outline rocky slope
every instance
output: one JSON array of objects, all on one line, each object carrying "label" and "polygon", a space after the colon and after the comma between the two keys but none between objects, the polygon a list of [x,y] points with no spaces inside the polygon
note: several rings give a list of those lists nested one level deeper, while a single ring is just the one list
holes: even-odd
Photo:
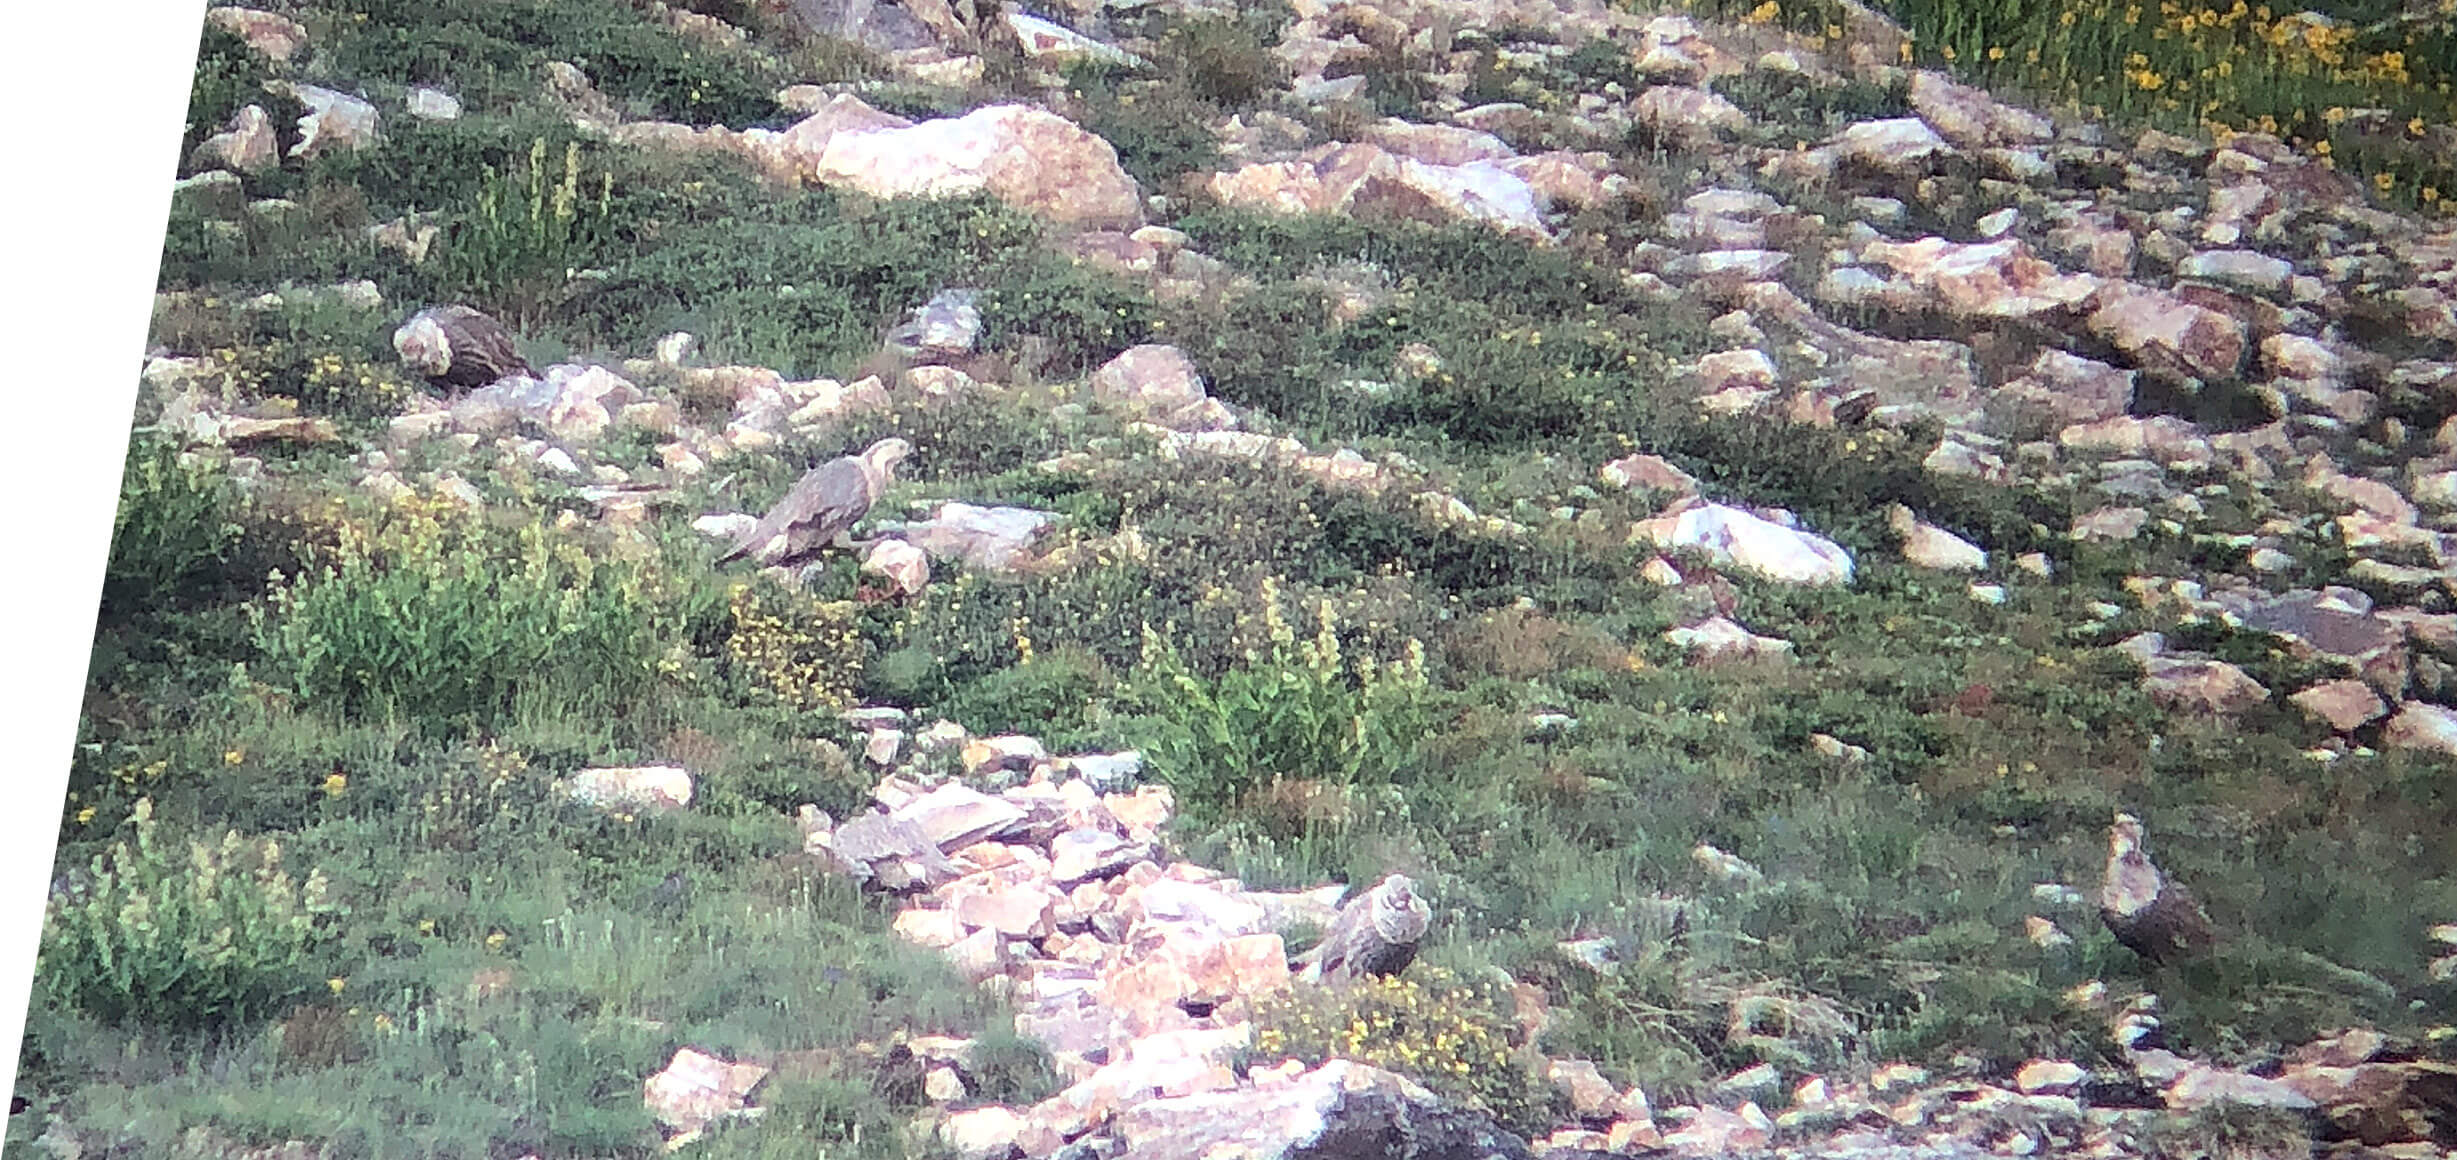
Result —
[{"label": "rocky slope", "polygon": [[[1274,44],[1276,102],[1208,124],[1217,164],[1156,187],[1129,173],[1069,68],[1143,69],[1160,51],[1108,5],[1036,15],[916,1],[899,6],[796,4],[792,17],[877,52],[897,84],[1009,86],[960,116],[910,116],[873,105],[884,83],[796,84],[777,95],[797,118],[781,129],[637,119],[568,61],[546,70],[544,97],[591,138],[647,153],[736,157],[781,191],[819,186],[896,199],[987,193],[1053,227],[1060,252],[1175,303],[1235,296],[1256,278],[1171,225],[1191,205],[1484,227],[1531,250],[1566,249],[1617,272],[1621,295],[1710,317],[1705,348],[1662,369],[1696,418],[1744,429],[1842,431],[1845,449],[1933,440],[1920,467],[1937,480],[2070,503],[2069,525],[2022,528],[2024,551],[1877,494],[1898,558],[1985,606],[2079,583],[2033,544],[2160,564],[2079,596],[2120,632],[2076,629],[2139,669],[2138,684],[2167,713],[2223,720],[2281,705],[2307,719],[2320,765],[2394,749],[2457,757],[2457,221],[2380,209],[2353,180],[2265,135],[2194,140],[2029,109],[1899,61],[1903,31],[1863,8],[1835,40],[1573,0],[1300,2]],[[1208,1156],[1232,1138],[1262,1155],[2111,1155],[2175,1154],[2177,1114],[2284,1113],[2286,1149],[2320,1136],[2403,1159],[2457,1150],[2457,1079],[2426,1050],[2361,1029],[2316,1041],[2256,1071],[2188,1060],[2159,1046],[2156,997],[2078,987],[2066,1001],[2106,1027],[2105,1056],[1939,1080],[1905,1062],[1872,1059],[1850,1076],[1760,1064],[1667,1107],[1572,1056],[1541,1061],[1572,1117],[1530,1141],[1380,1068],[1264,1059],[1246,1005],[1291,984],[1285,935],[1324,919],[1338,889],[1265,893],[1173,852],[1171,792],[1139,781],[1133,755],[1051,756],[1037,739],[911,726],[896,707],[853,712],[878,812],[838,821],[805,809],[807,852],[903,902],[895,928],[1013,1003],[1018,1030],[1047,1046],[1065,1088],[1039,1104],[974,1106],[963,1040],[916,1038],[938,1139],[964,1157]],[[974,291],[913,301],[878,373],[799,379],[762,366],[699,366],[692,336],[443,399],[417,396],[350,463],[364,493],[487,503],[450,459],[474,454],[572,487],[587,503],[558,517],[648,550],[653,523],[716,473],[881,414],[1003,388]],[[1373,497],[1458,535],[1529,544],[1563,524],[1650,549],[1638,572],[1685,609],[1661,638],[1694,665],[1792,657],[1796,642],[1753,631],[1732,583],[1849,589],[1867,560],[1792,513],[1698,478],[1643,446],[1580,466],[1589,500],[1496,509],[1399,450],[1303,441],[1269,413],[1215,396],[1200,358],[1151,340],[1092,367],[1048,413],[1114,417],[1124,433],[1040,464],[1047,473],[1102,478],[1141,458],[1278,465],[1333,492]],[[953,500],[893,521],[861,566],[880,598],[919,598],[951,572],[1041,576],[1142,547],[1135,532],[1064,537],[1057,512]],[[293,133],[254,103],[199,147],[180,196],[230,225],[290,211],[242,201],[240,177],[291,157],[372,147],[398,118],[450,121],[456,99],[421,87],[393,106],[329,86],[283,82],[303,114]],[[347,443],[331,423],[229,399],[211,354],[165,348],[144,371],[164,428],[253,478],[268,443]],[[646,1100],[679,1143],[751,1104],[778,1059],[727,1060],[689,1049],[646,1083]],[[219,6],[208,17],[274,61],[301,51],[309,29],[283,13]],[[1404,289],[1334,274],[1320,279],[1333,327],[1369,324]],[[761,49],[724,21],[651,3],[652,15],[721,58]],[[270,296],[252,309],[414,307],[348,284]],[[2280,685],[2212,652],[2238,632],[2274,643],[2299,677]],[[2070,943],[2085,922],[2045,885],[2027,929],[2042,949]],[[1357,114],[1369,86],[1396,69],[1421,93],[1406,117]],[[435,229],[408,218],[367,227],[377,243],[421,262]],[[1392,359],[1393,378],[1428,383],[1449,374],[1443,350],[1419,341]],[[1775,96],[1849,93],[1870,115],[1787,116]],[[1574,73],[1573,47],[1604,44],[1630,84]],[[1529,1043],[1543,1034],[1543,990],[1508,977]],[[1802,739],[1841,765],[1868,759],[1852,736]],[[654,445],[649,467],[617,467],[603,450],[633,439]],[[1571,969],[1609,973],[1610,961],[1560,931]],[[695,526],[717,543],[750,517],[699,512]],[[1700,863],[1761,883],[1758,869],[1704,845]],[[1632,165],[1632,139],[1668,164]]]}]

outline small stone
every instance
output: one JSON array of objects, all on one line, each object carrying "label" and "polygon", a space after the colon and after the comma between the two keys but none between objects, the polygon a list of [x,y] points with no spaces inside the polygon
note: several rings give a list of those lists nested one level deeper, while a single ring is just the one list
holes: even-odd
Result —
[{"label": "small stone", "polygon": [[2387,714],[2387,706],[2370,686],[2357,679],[2340,679],[2321,683],[2294,694],[2288,699],[2308,716],[2327,725],[2336,732],[2348,733]]},{"label": "small stone", "polygon": [[2384,729],[2380,742],[2390,747],[2425,750],[2457,755],[2457,712],[2443,706],[2418,701],[2405,703]]},{"label": "small stone", "polygon": [[1717,1092],[1730,1095],[1758,1095],[1773,1091],[1781,1082],[1781,1072],[1772,1063],[1760,1063],[1727,1077],[1715,1085]]},{"label": "small stone", "polygon": [[1556,1060],[1550,1066],[1549,1077],[1554,1086],[1570,1099],[1574,1112],[1583,1118],[1598,1119],[1609,1114],[1618,1095],[1593,1062],[1580,1060]]},{"label": "small stone", "polygon": [[939,1125],[938,1136],[961,1160],[1005,1160],[1016,1151],[1018,1137],[1024,1126],[1024,1118],[1014,1110],[1003,1106],[993,1105],[952,1114]]},{"label": "small stone", "polygon": [[427,120],[447,121],[456,120],[462,115],[462,103],[453,96],[440,90],[427,87],[419,87],[411,90],[405,101],[405,110],[409,115]]},{"label": "small stone", "polygon": [[2015,1078],[2015,1088],[2026,1094],[2066,1091],[2078,1085],[2088,1078],[2088,1071],[2073,1063],[2060,1060],[2033,1060],[2017,1071]]}]

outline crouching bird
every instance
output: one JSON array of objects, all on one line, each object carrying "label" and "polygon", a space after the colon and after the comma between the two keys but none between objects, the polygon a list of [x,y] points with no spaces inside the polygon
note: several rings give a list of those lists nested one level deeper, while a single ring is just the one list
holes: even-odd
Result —
[{"label": "crouching bird", "polygon": [[858,455],[841,457],[808,471],[762,519],[737,537],[732,548],[716,561],[720,565],[749,555],[764,565],[792,566],[813,558],[829,546],[852,547],[848,533],[869,511],[892,481],[894,469],[913,451],[909,442],[893,437],[876,441]]},{"label": "crouching bird", "polygon": [[493,317],[465,305],[451,304],[422,309],[395,331],[392,342],[404,365],[439,387],[467,389],[487,386],[516,373],[534,378],[538,374],[519,353],[509,332]]},{"label": "crouching bird", "polygon": [[2143,827],[2139,819],[2127,813],[2117,813],[2109,831],[2109,849],[2100,901],[2101,918],[2116,940],[2152,964],[2161,965],[2200,957],[2214,946],[2217,938],[2205,910],[2183,885],[2166,879],[2142,849]]},{"label": "crouching bird", "polygon": [[1400,973],[1413,961],[1430,924],[1430,907],[1415,891],[1411,878],[1395,873],[1340,908],[1321,942],[1293,961],[1302,981],[1310,983],[1355,980],[1371,976],[1391,976]]}]

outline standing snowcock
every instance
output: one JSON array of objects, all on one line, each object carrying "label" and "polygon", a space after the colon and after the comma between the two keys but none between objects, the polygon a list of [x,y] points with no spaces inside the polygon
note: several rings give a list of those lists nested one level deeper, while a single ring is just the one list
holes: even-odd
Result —
[{"label": "standing snowcock", "polygon": [[912,453],[911,444],[893,436],[876,442],[857,455],[838,458],[808,471],[760,521],[737,537],[732,548],[716,562],[721,564],[750,555],[763,565],[791,566],[809,560],[828,547],[853,547],[848,532],[866,515],[892,481],[893,469]]},{"label": "standing snowcock", "polygon": [[480,388],[515,374],[537,377],[535,369],[520,355],[509,332],[493,317],[468,306],[453,304],[427,308],[414,315],[393,334],[393,345],[406,367],[439,387]]},{"label": "standing snowcock", "polygon": [[2138,817],[2117,812],[2109,831],[2109,850],[2100,902],[2102,921],[2119,942],[2155,965],[2199,956],[2216,942],[2208,915],[2185,887],[2166,879],[2142,849],[2143,827]]},{"label": "standing snowcock", "polygon": [[1302,981],[1316,983],[1397,975],[1413,961],[1430,924],[1430,907],[1415,891],[1411,878],[1394,873],[1340,909],[1320,943],[1296,959]]}]

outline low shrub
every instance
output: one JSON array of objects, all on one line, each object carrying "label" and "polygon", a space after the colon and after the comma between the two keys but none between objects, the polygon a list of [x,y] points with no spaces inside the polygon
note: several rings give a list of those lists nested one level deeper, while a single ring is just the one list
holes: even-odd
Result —
[{"label": "low shrub", "polygon": [[1366,979],[1340,987],[1301,986],[1252,1000],[1257,1062],[1295,1059],[1313,1067],[1336,1057],[1381,1067],[1409,1077],[1442,1096],[1479,1109],[1521,1132],[1545,1127],[1547,1083],[1529,1067],[1519,1036],[1506,1013],[1510,1000],[1491,984],[1471,981],[1444,970],[1424,966],[1404,977]]},{"label": "low shrub", "polygon": [[569,286],[577,269],[589,265],[611,238],[613,173],[600,167],[584,181],[581,143],[566,141],[558,166],[550,164],[546,136],[533,140],[520,168],[487,166],[473,204],[452,224],[441,253],[447,279],[474,300],[495,303],[525,324]]},{"label": "low shrub", "polygon": [[842,709],[852,704],[864,670],[865,647],[851,602],[815,600],[741,582],[733,587],[729,610],[733,628],[726,640],[727,654],[738,672],[760,693],[801,711]]},{"label": "low shrub", "polygon": [[242,535],[245,500],[226,470],[183,451],[173,438],[140,431],[130,441],[102,594],[102,614],[106,620],[122,620],[141,608],[188,602],[228,580],[223,571]]},{"label": "low shrub", "polygon": [[1280,606],[1276,581],[1264,580],[1261,609],[1271,649],[1249,651],[1245,664],[1207,680],[1189,670],[1176,647],[1147,627],[1143,663],[1130,682],[1128,697],[1160,724],[1140,747],[1155,773],[1191,805],[1220,808],[1259,788],[1289,780],[1320,781],[1338,787],[1387,782],[1404,768],[1427,724],[1424,648],[1412,641],[1403,659],[1385,663],[1363,655],[1352,663],[1344,660],[1336,615],[1328,599],[1317,604],[1318,631],[1308,640],[1298,641]]},{"label": "low shrub", "polygon": [[284,149],[296,142],[295,120],[285,121],[282,115],[293,102],[278,102],[264,90],[264,82],[274,76],[274,65],[262,54],[252,49],[241,36],[209,21],[203,27],[187,108],[187,123],[180,146],[180,157],[185,158],[207,137],[222,131],[239,108],[251,103],[266,107]]},{"label": "low shrub", "polygon": [[1080,70],[1071,78],[1083,103],[1079,123],[1114,146],[1121,166],[1147,189],[1161,189],[1182,175],[1219,168],[1218,139],[1210,127],[1218,110],[1180,85],[1162,81],[1125,81],[1109,73]]},{"label": "low shrub", "polygon": [[620,0],[442,0],[341,0],[329,7],[341,24],[328,58],[339,75],[410,85],[449,85],[478,111],[495,112],[535,94],[545,62],[558,60],[577,65],[602,92],[628,105],[630,115],[743,128],[763,124],[779,115],[772,93],[785,82],[780,66],[760,54],[717,49],[650,21],[644,12]]},{"label": "low shrub", "polygon": [[[957,690],[938,710],[977,734],[1030,733],[1056,749],[1073,747],[1097,733],[1096,715],[1114,681],[1098,657],[1078,646],[1064,646],[1031,656],[1026,660]],[[1020,638],[1030,648],[1029,638]]]},{"label": "low shrub", "polygon": [[[311,566],[294,575],[274,574],[266,597],[249,608],[255,646],[300,700],[345,713],[397,714],[406,719],[492,718],[513,708],[516,688],[544,696],[579,694],[582,681],[592,696],[614,701],[642,691],[659,675],[679,626],[664,602],[663,575],[653,566],[595,558],[579,544],[533,524],[505,532],[446,502],[412,497],[371,518],[345,524],[333,551],[311,553]],[[545,692],[551,681],[572,687]]]},{"label": "low shrub", "polygon": [[232,830],[216,846],[159,834],[150,798],[140,798],[130,815],[131,835],[92,860],[89,880],[54,899],[43,930],[38,974],[44,986],[104,1021],[197,1030],[245,1023],[277,1011],[315,982],[314,955],[326,936],[319,919],[338,912],[321,873],[312,869],[303,883],[289,876],[275,840],[248,841]]}]

